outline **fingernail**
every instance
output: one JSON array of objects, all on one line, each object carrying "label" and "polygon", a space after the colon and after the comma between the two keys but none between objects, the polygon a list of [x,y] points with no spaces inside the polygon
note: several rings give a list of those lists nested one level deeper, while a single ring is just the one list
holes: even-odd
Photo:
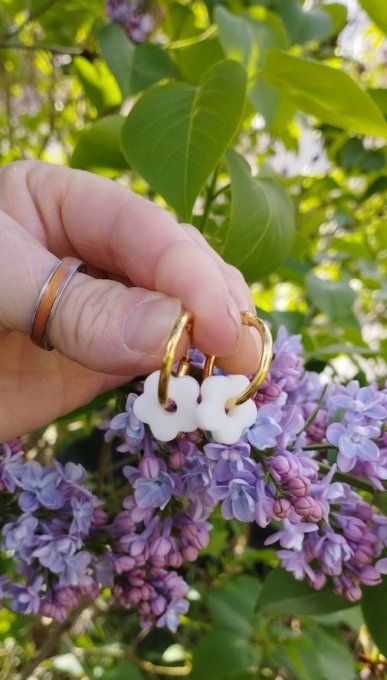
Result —
[{"label": "fingernail", "polygon": [[241,321],[241,313],[239,307],[233,302],[228,303],[228,311],[234,325],[236,334],[236,345],[239,344],[241,333],[242,326]]},{"label": "fingernail", "polygon": [[131,351],[146,354],[152,354],[159,355],[162,351],[169,336],[176,320],[181,310],[181,302],[175,298],[171,298],[161,294],[149,295],[139,302],[132,311],[126,322],[124,329],[124,339],[126,344]]},{"label": "fingernail", "polygon": [[256,350],[256,362],[257,366],[258,366],[261,360],[262,352],[262,340],[260,334],[255,329],[251,328],[249,328],[249,333],[254,343],[254,346]]}]

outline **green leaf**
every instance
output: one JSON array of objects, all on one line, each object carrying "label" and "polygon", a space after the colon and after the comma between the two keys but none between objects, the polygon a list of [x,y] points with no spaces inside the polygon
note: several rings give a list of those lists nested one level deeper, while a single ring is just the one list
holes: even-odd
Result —
[{"label": "green leaf", "polygon": [[102,114],[116,107],[120,104],[122,99],[120,90],[115,79],[106,65],[103,61],[95,61],[92,63],[83,57],[76,57],[73,61],[74,67],[82,84],[86,94],[99,113]]},{"label": "green leaf", "polygon": [[222,629],[214,628],[210,633],[200,639],[194,650],[193,659],[193,663],[192,680],[237,680],[245,672],[253,666],[257,666],[260,659],[259,651],[246,639],[237,635],[236,633]]},{"label": "green leaf", "polygon": [[367,91],[383,114],[385,116],[387,116],[387,88],[369,88]]},{"label": "green leaf", "polygon": [[226,56],[243,64],[249,74],[253,74],[258,67],[259,49],[257,42],[254,38],[252,28],[244,18],[233,15],[225,8],[221,6],[215,7],[215,19],[218,26],[220,41]]},{"label": "green leaf", "polygon": [[347,281],[336,281],[324,280],[311,273],[307,273],[305,280],[306,288],[308,295],[316,307],[327,315],[332,322],[342,325],[351,325],[356,322],[353,312],[353,305],[356,299],[356,294]]},{"label": "green leaf", "polygon": [[313,628],[307,631],[307,637],[312,643],[317,654],[321,674],[324,680],[332,680],[332,678],[340,678],[340,680],[354,680],[355,675],[353,658],[346,644],[335,636],[325,631],[321,628]]},{"label": "green leaf", "polygon": [[209,70],[200,86],[196,88],[187,84],[173,83],[153,87],[140,98],[128,116],[122,131],[122,144],[124,153],[129,163],[149,183],[153,190],[161,194],[183,219],[189,221],[194,203],[200,191],[238,129],[244,107],[246,78],[243,68],[235,61],[222,61]]},{"label": "green leaf", "polygon": [[130,94],[136,94],[146,89],[152,85],[164,79],[168,79],[177,77],[177,71],[166,50],[161,46],[150,43],[137,45],[134,52],[132,74],[130,85]]},{"label": "green leaf", "polygon": [[85,169],[111,176],[116,175],[119,171],[127,169],[128,165],[122,152],[120,144],[121,131],[125,118],[119,115],[110,115],[100,119],[91,126],[80,133],[71,160],[71,166],[75,168]]},{"label": "green leaf", "polygon": [[236,16],[232,14],[220,5],[215,12],[215,16],[218,26],[220,39],[225,55],[238,61],[243,64],[251,78],[248,89],[248,97],[256,111],[263,116],[269,129],[280,133],[281,127],[289,121],[295,112],[293,105],[278,95],[266,81],[256,75],[267,51],[271,47],[286,49],[289,45],[289,40],[279,16],[262,7],[252,7],[242,15]]},{"label": "green leaf", "polygon": [[387,491],[376,491],[373,496],[372,501],[373,504],[382,511],[384,515],[387,515]]},{"label": "green leaf", "polygon": [[181,40],[192,36],[199,32],[195,25],[196,23],[196,18],[194,13],[189,5],[183,5],[178,2],[169,2],[168,7],[168,11],[164,13],[163,25],[171,41]]},{"label": "green leaf", "polygon": [[277,49],[271,49],[267,52],[262,75],[279,93],[287,97],[300,109],[318,118],[323,122],[360,134],[378,137],[387,138],[387,125],[380,111],[366,92],[361,89],[350,76],[342,71],[312,60],[293,56]]},{"label": "green leaf", "polygon": [[328,3],[321,6],[321,10],[327,13],[331,20],[331,27],[330,36],[337,36],[345,26],[347,22],[347,18],[348,12],[346,7],[340,3],[336,2]]},{"label": "green leaf", "polygon": [[228,581],[223,587],[218,590],[210,591],[208,598],[208,605],[211,616],[216,625],[233,630],[240,635],[246,635],[247,638],[251,632],[254,612],[261,585],[258,579],[247,575],[240,575]]},{"label": "green leaf", "polygon": [[252,177],[250,168],[246,161],[235,151],[230,150],[226,156],[226,162],[231,181],[232,198],[230,219],[223,243],[220,249],[222,256],[232,264],[239,268],[249,281],[256,281],[277,268],[290,252],[295,229],[292,204],[281,184],[273,177]]},{"label": "green leaf", "polygon": [[293,42],[302,44],[314,40],[321,40],[325,38],[330,34],[332,26],[330,17],[321,9],[313,9],[306,11],[302,9],[297,0],[274,0],[274,6],[282,18],[289,34]]},{"label": "green leaf", "polygon": [[341,167],[346,171],[357,169],[363,172],[369,172],[376,171],[383,168],[385,165],[385,158],[382,150],[368,149],[365,148],[361,140],[357,138],[351,138],[346,141],[337,154],[337,160]]},{"label": "green leaf", "polygon": [[207,31],[199,36],[192,39],[188,39],[184,41],[180,41],[174,45],[170,46],[170,51],[182,77],[188,82],[196,85],[202,80],[205,73],[216,63],[224,60],[224,54],[221,45],[217,36]]},{"label": "green leaf", "polygon": [[104,671],[103,676],[104,680],[142,680],[143,677],[138,668],[135,664],[129,661],[122,661],[115,664],[113,669],[111,670]]},{"label": "green leaf", "polygon": [[308,638],[303,635],[294,638],[284,642],[276,651],[275,660],[286,666],[289,670],[293,680],[324,680],[318,661],[318,654],[312,642]]},{"label": "green leaf", "polygon": [[258,610],[270,614],[293,615],[304,615],[317,613],[322,614],[349,608],[355,605],[340,596],[334,594],[332,590],[326,589],[319,591],[315,591],[304,581],[298,581],[289,573],[282,569],[275,569],[269,574],[264,583],[262,590],[258,599]]},{"label": "green leaf", "polygon": [[290,334],[295,334],[300,333],[304,325],[305,320],[305,316],[302,312],[294,311],[277,311],[267,312],[258,308],[257,307],[258,314],[260,317],[269,321],[271,325],[271,329],[274,336],[276,335],[280,326],[284,325]]},{"label": "green leaf", "polygon": [[367,13],[374,23],[387,35],[387,11],[385,2],[380,0],[359,0],[360,4]]},{"label": "green leaf", "polygon": [[130,84],[135,50],[135,46],[127,37],[124,30],[120,25],[112,23],[103,27],[99,34],[99,41],[101,48],[102,55],[109,68],[116,80],[120,88],[123,98],[126,98],[130,92]]},{"label": "green leaf", "polygon": [[369,631],[372,637],[382,654],[387,655],[387,637],[386,632],[387,610],[387,578],[384,578],[381,584],[371,587],[363,587],[363,597],[361,601],[361,605],[364,618]]}]

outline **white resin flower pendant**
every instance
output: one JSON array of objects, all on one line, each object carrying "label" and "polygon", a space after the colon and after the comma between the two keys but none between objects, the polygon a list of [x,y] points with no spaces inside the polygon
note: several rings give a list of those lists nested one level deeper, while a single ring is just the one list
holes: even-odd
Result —
[{"label": "white resin flower pendant", "polygon": [[218,376],[214,375],[206,378],[201,385],[201,403],[197,405],[196,410],[197,424],[201,429],[210,431],[215,442],[229,445],[237,442],[246,428],[251,426],[255,422],[257,411],[255,403],[250,399],[244,403],[233,407],[226,412],[226,404],[229,399],[238,395],[250,384],[247,376],[239,375]]},{"label": "white resin flower pendant", "polygon": [[144,383],[144,392],[134,401],[133,411],[139,420],[148,424],[154,436],[160,441],[165,442],[173,440],[179,432],[191,432],[197,429],[196,410],[200,388],[196,379],[188,375],[176,377],[171,374],[168,386],[168,396],[176,404],[176,410],[170,412],[160,404],[158,397],[158,387],[160,371],[155,371],[147,377]]}]

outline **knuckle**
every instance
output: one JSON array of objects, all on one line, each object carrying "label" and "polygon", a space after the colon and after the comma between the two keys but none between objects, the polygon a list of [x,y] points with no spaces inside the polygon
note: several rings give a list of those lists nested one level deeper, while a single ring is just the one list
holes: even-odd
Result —
[{"label": "knuckle", "polygon": [[82,360],[97,368],[101,363],[106,364],[106,359],[113,362],[122,332],[121,324],[123,320],[118,312],[119,306],[119,298],[122,294],[120,289],[121,285],[112,282],[107,289],[107,281],[92,279],[79,273],[74,278],[61,301],[59,312],[53,319],[52,330],[66,348],[67,355],[73,354],[75,359],[80,351]]}]

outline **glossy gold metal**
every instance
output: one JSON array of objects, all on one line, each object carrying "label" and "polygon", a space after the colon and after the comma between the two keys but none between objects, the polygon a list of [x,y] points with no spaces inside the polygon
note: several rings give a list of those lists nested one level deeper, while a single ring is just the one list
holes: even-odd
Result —
[{"label": "glossy gold metal", "polygon": [[[228,400],[225,408],[230,409],[234,406],[242,404],[248,400],[257,390],[264,380],[268,372],[273,352],[273,342],[271,333],[265,322],[248,311],[241,312],[242,324],[256,329],[259,333],[262,340],[262,355],[260,363],[257,370],[252,379],[249,386],[239,395]],[[208,356],[203,370],[203,379],[210,376],[212,373],[216,357],[214,356]]]},{"label": "glossy gold metal", "polygon": [[[180,341],[185,330],[191,335],[192,328],[193,316],[191,312],[182,310],[175,323],[168,340],[161,367],[158,388],[158,398],[161,405],[167,408],[168,404],[168,383],[173,370],[173,366],[175,362],[176,352]],[[176,373],[177,376],[187,375],[190,363],[189,347],[184,357],[180,361]]]}]

